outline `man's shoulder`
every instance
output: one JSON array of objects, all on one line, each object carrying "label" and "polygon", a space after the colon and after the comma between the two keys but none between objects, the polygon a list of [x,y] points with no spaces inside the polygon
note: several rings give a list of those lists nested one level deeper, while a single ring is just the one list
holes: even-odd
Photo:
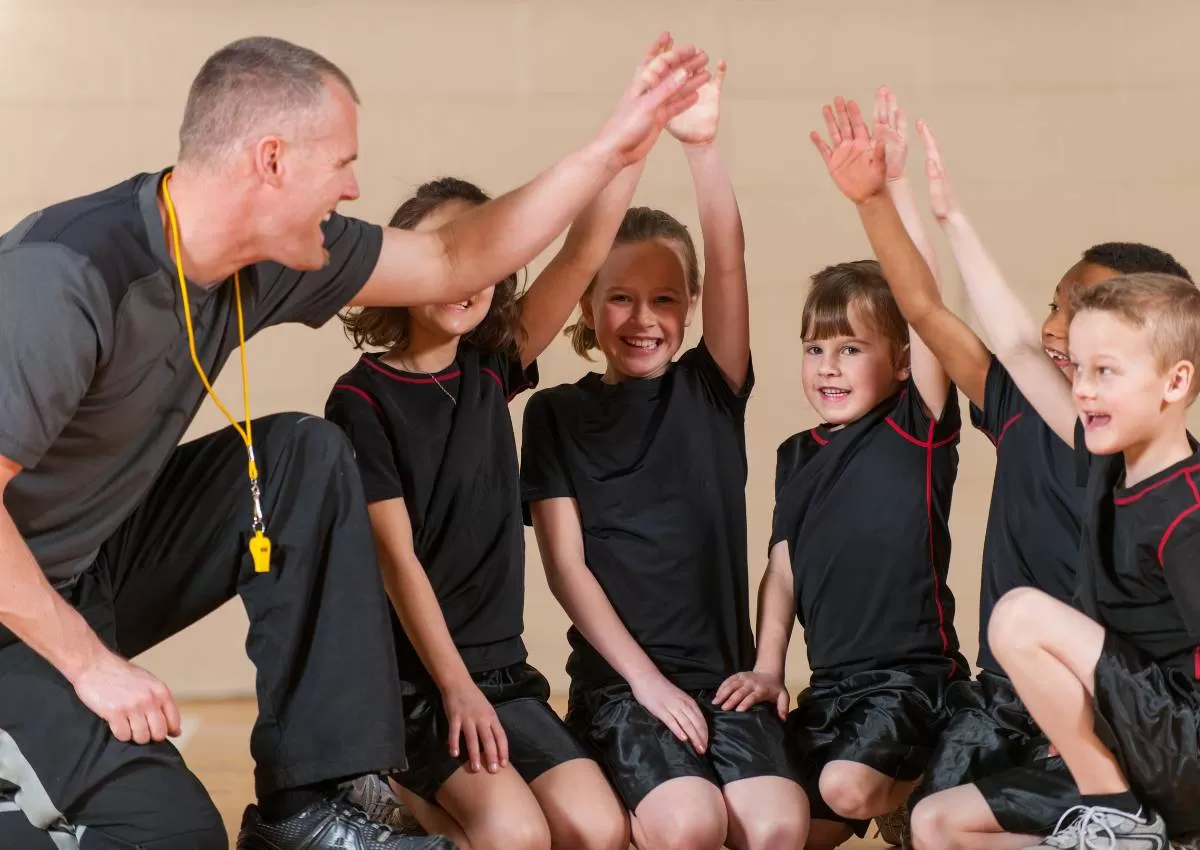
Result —
[{"label": "man's shoulder", "polygon": [[152,274],[160,268],[150,248],[146,223],[139,204],[139,193],[155,175],[141,174],[96,192],[54,204],[28,216],[0,238],[0,252],[15,262],[18,256],[26,263],[49,262],[77,263],[92,268],[104,281],[111,299],[117,301],[129,283]]}]

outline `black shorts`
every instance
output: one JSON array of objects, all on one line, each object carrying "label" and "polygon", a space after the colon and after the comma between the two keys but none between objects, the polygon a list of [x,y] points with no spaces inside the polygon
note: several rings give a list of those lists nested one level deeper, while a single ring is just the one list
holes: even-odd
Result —
[{"label": "black shorts", "polygon": [[933,793],[972,783],[978,788],[1005,832],[1032,835],[1050,834],[1064,811],[1080,803],[1078,788],[1061,758],[1049,756],[1049,740],[1042,734],[1006,677],[982,671],[976,680],[957,681],[948,687],[944,705],[949,717],[919,786],[910,800],[910,807]]},{"label": "black shorts", "polygon": [[784,726],[772,707],[761,703],[744,712],[724,710],[712,702],[715,690],[689,690],[707,720],[709,739],[707,751],[699,755],[689,742],[680,742],[668,728],[635,700],[628,685],[619,683],[596,688],[572,687],[567,723],[574,733],[594,751],[628,810],[633,812],[650,791],[674,778],[701,777],[720,787],[742,779],[773,776],[799,782],[799,775],[787,744]]},{"label": "black shorts", "polygon": [[863,837],[870,822],[849,820],[835,813],[823,800],[819,788],[819,778],[828,762],[844,760],[862,764],[898,781],[913,781],[921,776],[931,755],[944,721],[945,673],[890,669],[853,673],[837,679],[818,676],[798,698],[788,720],[788,730],[801,761],[804,788],[810,800],[811,818],[847,823],[858,836]]},{"label": "black shorts", "polygon": [[[509,761],[527,784],[552,768],[571,760],[589,757],[588,753],[571,734],[549,704],[550,688],[544,676],[529,664],[521,663],[471,675],[483,694],[495,708],[509,744]],[[465,747],[460,747],[459,757],[451,756],[449,750],[449,727],[440,695],[435,691],[420,691],[404,698],[407,770],[393,775],[393,779],[402,787],[435,804],[437,792],[468,759]]]},{"label": "black shorts", "polygon": [[1172,839],[1200,835],[1200,691],[1196,682],[1180,672],[1159,666],[1148,656],[1111,631],[1106,634],[1104,646],[1094,674],[1094,705],[1097,734],[1112,748],[1129,783],[1141,802],[1163,816]]}]

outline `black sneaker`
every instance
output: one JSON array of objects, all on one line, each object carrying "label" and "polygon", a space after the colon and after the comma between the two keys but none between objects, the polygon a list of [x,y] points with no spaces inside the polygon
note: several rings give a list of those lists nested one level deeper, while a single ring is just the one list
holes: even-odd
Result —
[{"label": "black sneaker", "polygon": [[444,836],[413,837],[400,835],[386,825],[370,819],[364,811],[348,802],[344,792],[311,805],[294,816],[275,823],[264,822],[256,805],[247,806],[236,845],[237,850],[456,850],[456,845]]}]

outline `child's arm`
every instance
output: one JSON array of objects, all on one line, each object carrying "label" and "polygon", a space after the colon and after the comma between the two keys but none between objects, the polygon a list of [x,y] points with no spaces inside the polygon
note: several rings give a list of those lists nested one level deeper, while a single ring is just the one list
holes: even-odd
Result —
[{"label": "child's arm", "polygon": [[[556,336],[608,255],[617,231],[633,197],[645,166],[645,157],[626,167],[581,213],[570,228],[562,248],[541,272],[520,300],[521,333],[518,338],[521,363],[526,367],[539,356]],[[669,34],[664,32],[651,47],[638,69],[639,77],[656,57],[672,49],[673,42]],[[635,89],[630,89],[625,98],[632,97]]]},{"label": "child's arm", "polygon": [[[815,131],[811,137],[839,189],[856,204],[866,234],[903,316],[917,336],[974,404],[982,406],[990,353],[969,327],[946,307],[929,263],[910,235],[892,194],[886,190],[886,138],[872,140],[856,104],[846,105],[839,97],[835,102],[836,113],[826,106],[826,121],[835,151]],[[944,404],[945,390],[940,394]]]},{"label": "child's arm", "polygon": [[1070,385],[1045,353],[1037,324],[1025,306],[1009,286],[964,213],[955,201],[933,133],[922,121],[917,125],[926,146],[931,206],[948,237],[974,309],[995,353],[1021,392],[1042,418],[1067,445],[1074,445],[1077,414]]},{"label": "child's arm", "polygon": [[[926,232],[914,194],[905,173],[907,154],[907,123],[893,93],[884,86],[876,92],[875,107],[875,123],[877,135],[885,140],[885,157],[888,189],[906,230],[925,261],[937,289],[939,282],[939,266],[936,254]],[[914,381],[925,405],[934,419],[940,419],[950,390],[947,373],[938,358],[915,329],[910,327],[910,366]],[[941,300],[939,288],[937,298]]]},{"label": "child's arm", "polygon": [[706,346],[734,392],[742,392],[748,376],[750,359],[749,309],[745,261],[745,244],[742,222],[731,180],[716,145],[720,114],[720,98],[726,67],[722,60],[713,78],[700,89],[698,102],[667,125],[668,131],[682,143],[695,187],[704,251],[704,274],[702,310],[703,333]]},{"label": "child's arm", "polygon": [[758,599],[758,621],[756,633],[756,662],[753,672],[736,674],[728,678],[717,691],[713,701],[724,709],[744,711],[761,702],[773,702],[781,719],[786,719],[790,700],[784,681],[786,654],[795,619],[793,578],[788,542],[784,540],[775,544],[770,550],[768,564],[760,584]]},{"label": "child's arm", "polygon": [[707,745],[707,723],[696,702],[667,679],[627,630],[585,561],[582,526],[575,499],[562,497],[531,502],[530,507],[535,531],[550,589],[583,636],[630,686],[636,700],[669,728],[680,741],[691,741],[697,752],[704,752]]},{"label": "child's arm", "polygon": [[461,738],[465,739],[471,772],[479,771],[485,760],[488,771],[494,773],[508,763],[508,741],[494,708],[473,681],[452,639],[430,581],[414,550],[411,524],[403,499],[389,499],[372,503],[368,507],[386,590],[407,636],[441,693],[449,725],[449,752],[457,758]]}]

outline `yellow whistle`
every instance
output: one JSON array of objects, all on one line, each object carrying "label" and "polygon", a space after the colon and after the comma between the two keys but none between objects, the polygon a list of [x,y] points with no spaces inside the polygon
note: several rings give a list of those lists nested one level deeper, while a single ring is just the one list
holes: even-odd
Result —
[{"label": "yellow whistle", "polygon": [[270,567],[271,545],[270,539],[259,530],[249,542],[249,548],[253,561],[255,573],[264,573],[269,572]]}]

